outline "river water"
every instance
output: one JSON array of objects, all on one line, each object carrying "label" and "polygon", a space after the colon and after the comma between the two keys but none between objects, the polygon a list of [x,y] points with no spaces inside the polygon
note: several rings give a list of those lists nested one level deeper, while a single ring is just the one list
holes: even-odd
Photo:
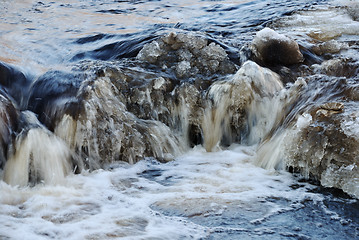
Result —
[{"label": "river water", "polygon": [[[59,2],[49,1],[16,1],[0,0],[0,76],[1,94],[0,215],[0,239],[314,239],[359,239],[359,114],[358,110],[359,90],[359,1],[300,0],[294,1],[207,0],[92,1],[72,0]],[[298,42],[304,60],[294,64],[271,64],[255,57],[252,41],[266,34],[277,36],[265,26]]]}]

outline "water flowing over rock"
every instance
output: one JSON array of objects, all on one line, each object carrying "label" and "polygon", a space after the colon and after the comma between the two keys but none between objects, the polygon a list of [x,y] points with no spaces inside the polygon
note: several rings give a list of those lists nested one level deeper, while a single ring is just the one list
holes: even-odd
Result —
[{"label": "water flowing over rock", "polygon": [[217,146],[240,142],[242,137],[247,133],[246,120],[246,110],[254,100],[271,96],[282,88],[279,76],[267,69],[262,68],[253,62],[247,62],[234,76],[213,83],[208,90],[201,93],[200,88],[208,88],[195,81],[180,83],[175,79],[145,71],[117,66],[105,67],[98,63],[92,66],[98,74],[81,83],[75,98],[80,109],[75,116],[66,114],[73,105],[53,106],[55,114],[45,116],[53,116],[51,123],[57,122],[54,132],[68,143],[74,151],[78,153],[86,160],[81,168],[97,169],[107,163],[120,160],[133,163],[145,157],[155,157],[160,160],[168,161],[191,146],[203,143],[208,151],[212,151]]},{"label": "water flowing over rock", "polygon": [[14,142],[14,146],[10,149],[8,158],[4,168],[4,181],[14,186],[25,186],[29,184],[34,184],[42,182],[48,184],[58,184],[71,172],[72,164],[71,152],[67,145],[63,141],[48,130],[40,123],[32,112],[28,111],[25,111],[21,113],[19,122],[22,130],[17,136]]},{"label": "water flowing over rock", "polygon": [[137,1],[119,0],[23,1],[1,1],[0,15],[0,239],[224,239],[331,239],[350,240],[359,238],[359,36],[358,0],[261,0],[229,0]]},{"label": "water flowing over rock", "polygon": [[333,99],[329,99],[320,105],[314,106],[308,109],[308,114],[310,114],[310,122],[300,130],[294,141],[297,143],[298,148],[291,147],[289,151],[288,165],[300,169],[307,177],[311,177],[320,181],[323,186],[339,188],[348,193],[358,197],[359,195],[359,183],[358,179],[359,173],[358,167],[359,161],[358,156],[359,142],[358,135],[347,128],[348,124],[357,125],[357,109],[354,107],[358,100],[355,96],[358,94],[358,87],[354,88],[344,80],[340,80],[334,85],[333,90],[338,92],[337,96]]},{"label": "water flowing over rock", "polygon": [[[229,75],[237,68],[229,59],[223,48],[213,43],[208,44],[205,38],[191,35],[171,33],[148,44],[141,50],[136,59],[114,62],[110,64],[99,61],[81,63],[71,74],[62,72],[48,72],[36,80],[31,87],[29,109],[37,113],[41,122],[67,143],[71,150],[84,160],[82,163],[76,162],[76,170],[100,168],[107,164],[118,160],[133,163],[146,157],[154,157],[163,161],[171,160],[189,147],[202,143],[209,152],[215,150],[222,146],[227,146],[235,142],[241,142],[253,127],[247,125],[247,112],[254,101],[259,101],[263,98],[270,98],[283,87],[279,76],[268,69],[263,68],[252,62],[246,62],[235,75]],[[178,73],[178,66],[185,60],[190,62],[190,70],[184,75]],[[161,72],[148,66],[148,62],[162,68]],[[213,60],[218,61],[217,68],[210,67]],[[176,67],[162,67],[165,64]],[[190,72],[197,68],[195,75]],[[190,79],[183,79],[186,74]],[[203,80],[204,76],[211,80]]]},{"label": "water flowing over rock", "polygon": [[[283,75],[278,74],[251,61],[244,62],[240,68],[229,59],[225,50],[219,45],[199,35],[181,33],[168,34],[144,45],[137,57],[110,62],[98,61],[82,61],[69,72],[50,71],[37,78],[30,87],[27,108],[36,114],[40,122],[29,112],[20,112],[14,107],[15,116],[21,116],[19,131],[14,134],[19,119],[15,117],[11,126],[3,135],[3,165],[7,159],[3,178],[9,183],[23,185],[39,182],[56,183],[71,171],[80,172],[86,169],[95,170],[117,161],[134,163],[147,157],[153,157],[161,161],[170,161],[196,145],[202,144],[207,151],[216,151],[236,143],[251,145],[260,144],[256,156],[258,165],[267,168],[287,167],[303,173],[306,177],[317,179],[325,186],[337,187],[354,195],[358,194],[348,186],[349,179],[356,176],[356,160],[348,160],[356,154],[357,139],[347,135],[341,127],[344,119],[349,118],[347,104],[337,97],[345,95],[352,102],[359,98],[356,90],[339,81],[332,86],[329,80],[318,80],[320,74],[300,79],[284,88],[282,83]],[[269,29],[264,29],[258,33],[253,42],[254,52],[261,62],[288,65],[301,62],[303,57],[294,41]],[[347,72],[343,61],[330,60],[313,66],[313,71],[342,76]],[[280,55],[290,56],[290,59],[265,60],[274,40],[285,49]],[[49,149],[57,148],[62,151],[51,150],[49,154],[36,149],[36,140],[46,137]],[[326,44],[320,48],[321,53],[341,51],[341,44]],[[330,93],[328,98],[307,86],[319,82],[323,82],[322,92]],[[21,177],[10,174],[14,168],[22,169]],[[342,145],[336,143],[337,138],[343,140]],[[358,70],[354,69],[349,76],[354,76]],[[49,158],[54,159],[52,164],[45,161]],[[53,169],[46,174],[44,168]],[[60,177],[54,179],[50,172]],[[321,148],[312,148],[318,144]]]}]

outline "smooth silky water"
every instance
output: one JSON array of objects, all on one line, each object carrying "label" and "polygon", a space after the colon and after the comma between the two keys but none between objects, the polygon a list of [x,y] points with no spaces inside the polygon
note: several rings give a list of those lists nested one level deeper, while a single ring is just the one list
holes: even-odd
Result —
[{"label": "smooth silky water", "polygon": [[[358,1],[245,1],[109,1],[16,1],[0,0],[0,61],[22,72],[23,81],[14,86],[2,85],[6,92],[2,98],[0,130],[2,134],[0,197],[0,239],[310,239],[359,239],[359,178],[358,170],[359,138],[358,127],[359,5]],[[264,68],[253,62],[249,52],[251,40],[266,26],[297,41],[306,59],[302,67]],[[11,119],[18,119],[18,124],[10,125]],[[341,168],[334,164],[345,163]],[[328,159],[337,159],[327,164]]]}]

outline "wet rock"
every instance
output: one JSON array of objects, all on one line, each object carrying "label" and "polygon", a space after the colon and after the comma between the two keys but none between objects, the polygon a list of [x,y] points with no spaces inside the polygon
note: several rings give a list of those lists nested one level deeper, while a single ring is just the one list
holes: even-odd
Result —
[{"label": "wet rock", "polygon": [[332,115],[342,113],[344,110],[344,104],[339,102],[328,102],[312,110],[311,113],[312,118],[316,120],[325,121],[325,120],[330,121],[330,117],[331,119]]},{"label": "wet rock", "polygon": [[[359,91],[356,81],[343,78],[330,77],[322,75],[315,75],[304,79],[298,79],[290,88],[283,91],[285,98],[280,99],[282,110],[276,113],[283,116],[283,121],[278,129],[272,128],[275,132],[262,140],[257,151],[256,163],[260,166],[270,169],[274,168],[279,169],[286,168],[292,171],[299,172],[306,178],[317,182],[326,187],[338,188],[355,197],[359,197],[359,173],[358,169],[359,159],[359,114],[357,110],[358,102],[357,95]],[[275,103],[270,107],[274,109]],[[267,116],[267,121],[271,119]]]},{"label": "wet rock", "polygon": [[[144,92],[137,90],[137,93],[126,96],[129,90],[126,86],[126,74],[119,69],[110,68],[108,71],[104,68],[103,73],[99,76],[90,77],[83,82],[71,101],[76,101],[78,105],[83,106],[82,110],[78,112],[76,116],[71,115],[66,111],[66,107],[57,115],[55,120],[56,124],[54,130],[55,134],[67,142],[71,149],[79,155],[83,160],[83,166],[77,166],[80,168],[97,169],[115,161],[123,161],[134,163],[146,157],[155,157],[160,160],[164,161],[172,158],[181,151],[181,145],[178,140],[166,125],[159,121],[151,120],[151,113],[153,108],[151,106],[145,107],[147,100],[152,98]],[[165,84],[166,80],[155,78],[153,83],[147,81],[148,93],[155,86],[156,90],[165,89]],[[142,118],[140,118],[126,108],[127,100],[130,104],[133,100],[139,106],[143,108],[137,112],[144,112]],[[136,91],[135,87],[132,91]]]},{"label": "wet rock", "polygon": [[290,156],[287,164],[298,169],[309,178],[317,179],[324,187],[333,187],[341,189],[350,194],[359,197],[359,190],[356,186],[359,182],[357,181],[359,174],[358,168],[359,160],[358,155],[359,139],[346,133],[342,128],[341,123],[344,116],[341,112],[336,109],[328,110],[318,109],[315,114],[315,118],[311,120],[309,125],[301,130],[295,143],[297,148],[291,147]]},{"label": "wet rock", "polygon": [[303,62],[303,56],[299,49],[298,44],[293,40],[281,34],[279,34],[273,30],[269,28],[265,28],[258,32],[252,42],[252,48],[255,55],[259,60],[265,64],[272,65],[286,65],[286,66]]},{"label": "wet rock", "polygon": [[76,118],[82,108],[77,99],[76,100],[76,95],[84,78],[83,74],[74,72],[72,73],[57,71],[49,71],[35,80],[30,89],[29,98],[27,109],[37,114],[40,121],[52,131],[57,123],[57,114],[63,114],[64,112]]},{"label": "wet rock", "polygon": [[[250,116],[252,105],[265,99],[271,98],[283,88],[279,75],[266,68],[261,67],[252,61],[249,61],[244,64],[231,79],[226,81],[216,82],[211,86],[206,96],[210,100],[207,107],[205,108],[202,126],[203,131],[204,145],[207,151],[213,151],[221,145],[229,145],[235,142],[240,142],[248,137],[252,128],[251,126],[256,116]],[[258,138],[264,137],[260,135]],[[269,128],[273,126],[266,126]]]},{"label": "wet rock", "polygon": [[323,81],[323,86],[315,85],[327,94],[322,94],[317,91],[315,92],[309,91],[313,96],[317,103],[322,102],[321,104],[314,105],[307,105],[307,109],[298,120],[295,129],[285,137],[283,143],[286,147],[284,157],[286,165],[299,170],[305,177],[318,180],[322,186],[338,188],[355,197],[359,197],[358,181],[359,173],[358,167],[359,161],[359,136],[356,129],[359,125],[357,107],[357,100],[347,93],[352,91],[359,91],[352,89],[352,82],[344,81],[327,81]]},{"label": "wet rock", "polygon": [[14,67],[2,62],[0,62],[0,84],[3,89],[14,99],[19,107],[23,108],[26,103],[27,97],[27,92],[31,81],[20,71],[18,70]]},{"label": "wet rock", "polygon": [[359,21],[359,3],[354,1],[348,1],[350,2],[346,2],[345,4],[347,8],[347,10],[349,14],[349,15],[354,19],[352,20]]},{"label": "wet rock", "polygon": [[66,142],[70,149],[82,159],[82,163],[74,163],[77,169],[97,169],[116,161],[124,161],[134,163],[146,157],[154,157],[161,161],[171,160],[190,146],[204,144],[208,151],[242,141],[246,134],[247,112],[253,102],[273,97],[283,86],[277,74],[250,61],[246,62],[236,74],[228,75],[235,72],[237,67],[230,61],[224,49],[215,43],[210,43],[204,38],[190,34],[172,33],[150,43],[143,48],[136,58],[111,62],[93,61],[85,61],[78,64],[72,74],[56,71],[50,71],[36,80],[31,89],[29,109],[38,114],[40,121],[59,137]]},{"label": "wet rock", "polygon": [[[226,146],[234,142],[240,142],[246,122],[246,110],[254,100],[271,97],[283,87],[277,74],[252,62],[246,62],[234,76],[224,76],[207,87],[203,87],[204,81],[182,82],[166,72],[158,73],[156,69],[152,70],[137,67],[133,68],[128,66],[137,62],[126,61],[123,66],[121,62],[117,65],[99,62],[86,63],[78,69],[88,69],[95,74],[88,74],[84,80],[78,80],[76,85],[70,85],[70,77],[64,73],[52,72],[46,74],[35,82],[31,97],[32,103],[28,106],[39,115],[39,119],[52,131],[67,143],[71,150],[79,155],[83,160],[83,164],[74,163],[78,169],[86,168],[96,169],[114,161],[125,161],[133,163],[147,157],[154,157],[163,161],[167,161],[182,152],[188,147],[203,143],[210,152],[217,146]],[[220,60],[217,53],[211,58]],[[215,45],[210,45],[220,51]]]},{"label": "wet rock", "polygon": [[19,117],[20,112],[19,111],[11,100],[6,93],[0,90],[0,168],[2,169],[7,159],[9,148],[13,143],[15,136],[16,132],[18,131]]}]

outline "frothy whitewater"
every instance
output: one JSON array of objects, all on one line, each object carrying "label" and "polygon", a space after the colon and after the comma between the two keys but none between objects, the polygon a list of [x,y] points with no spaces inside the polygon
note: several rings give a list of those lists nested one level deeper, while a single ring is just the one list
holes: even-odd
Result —
[{"label": "frothy whitewater", "polygon": [[359,134],[358,130],[359,72],[359,1],[180,1],[82,1],[72,0],[61,3],[46,1],[0,1],[0,239],[280,239],[359,239]]}]

